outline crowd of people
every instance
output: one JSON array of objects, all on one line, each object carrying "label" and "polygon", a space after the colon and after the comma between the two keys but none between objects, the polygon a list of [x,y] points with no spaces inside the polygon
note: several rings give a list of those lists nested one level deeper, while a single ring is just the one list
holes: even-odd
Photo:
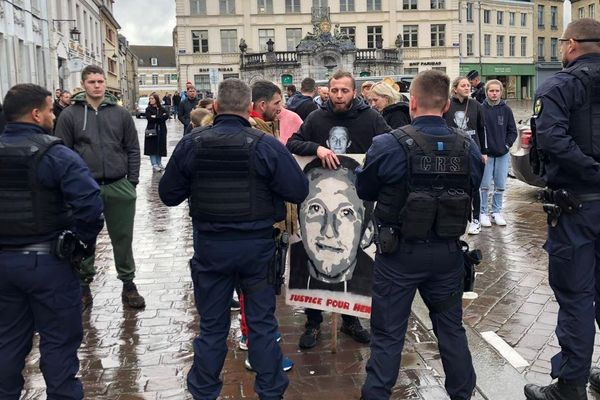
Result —
[{"label": "crowd of people", "polygon": [[[512,111],[503,99],[504,87],[497,79],[482,82],[477,70],[451,80],[441,71],[421,71],[411,83],[409,100],[404,98],[394,81],[366,82],[358,90],[351,72],[335,71],[326,87],[317,87],[313,78],[303,78],[299,91],[289,86],[287,103],[280,88],[270,81],[256,81],[251,87],[237,78],[221,81],[216,99],[200,99],[190,81],[181,95],[151,95],[145,114],[144,154],[149,156],[154,173],[163,173],[157,191],[167,207],[188,202],[193,225],[194,254],[190,264],[196,306],[201,322],[186,386],[195,399],[215,399],[219,396],[234,291],[240,294],[243,334],[239,346],[249,351],[245,367],[256,372],[256,392],[261,399],[282,399],[289,382],[286,374],[294,365],[277,344],[281,336],[275,314],[275,288],[267,276],[280,230],[297,231],[295,213],[320,213],[320,208],[295,207],[324,188],[307,178],[317,166],[327,171],[350,168],[355,176],[348,178],[360,202],[377,202],[374,209],[363,208],[360,215],[342,214],[349,218],[360,218],[360,230],[373,220],[380,235],[367,291],[373,300],[369,332],[354,315],[342,315],[341,332],[371,348],[361,395],[364,400],[389,399],[397,379],[412,302],[418,289],[429,310],[445,373],[445,388],[452,400],[470,400],[477,380],[462,322],[463,254],[458,240],[464,233],[477,234],[484,227],[507,225],[502,211],[510,148],[518,135]],[[104,70],[88,65],[81,73],[82,91],[52,93],[34,84],[18,84],[9,90],[0,109],[0,304],[0,398],[19,399],[23,384],[22,370],[35,330],[40,333],[40,350],[49,398],[83,399],[77,352],[82,340],[81,309],[91,306],[96,237],[106,223],[125,307],[143,308],[146,302],[134,283],[136,266],[131,245],[141,158],[137,132],[131,116],[106,89]],[[548,242],[550,283],[559,304],[557,335],[562,350],[552,360],[552,376],[559,379],[549,386],[526,385],[527,400],[586,399],[586,384],[600,391],[600,369],[591,369],[597,302],[600,234],[600,126],[595,116],[600,106],[595,89],[600,87],[600,22],[582,18],[569,25],[560,41],[565,69],[546,81],[536,93],[533,128],[538,171],[547,183]],[[302,349],[314,348],[319,341],[323,318],[321,310],[307,308],[305,327],[297,345]],[[185,131],[165,168],[167,123],[174,110]],[[303,172],[291,154],[317,157]],[[343,154],[367,154],[363,166],[351,163]]]}]

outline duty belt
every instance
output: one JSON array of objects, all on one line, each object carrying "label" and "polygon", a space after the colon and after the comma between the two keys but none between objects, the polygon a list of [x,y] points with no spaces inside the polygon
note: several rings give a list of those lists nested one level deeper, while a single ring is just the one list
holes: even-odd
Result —
[{"label": "duty belt", "polygon": [[53,242],[45,242],[20,246],[8,245],[0,245],[0,252],[12,252],[26,254],[32,253],[45,254],[52,254],[53,250]]}]

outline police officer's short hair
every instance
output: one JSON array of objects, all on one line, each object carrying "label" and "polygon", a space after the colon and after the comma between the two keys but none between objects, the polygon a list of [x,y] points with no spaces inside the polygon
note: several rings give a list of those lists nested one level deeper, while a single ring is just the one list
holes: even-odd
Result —
[{"label": "police officer's short hair", "polygon": [[435,109],[443,109],[447,103],[449,97],[450,79],[445,73],[437,70],[427,70],[417,74],[410,86],[410,95],[415,98],[419,107],[430,110]]},{"label": "police officer's short hair", "polygon": [[266,80],[260,80],[255,82],[252,86],[252,101],[255,103],[262,101],[271,101],[274,95],[277,93],[281,95],[281,90],[278,86],[271,82]]},{"label": "police officer's short hair", "polygon": [[105,77],[106,77],[103,69],[100,67],[96,65],[90,65],[92,64],[85,66],[81,73],[81,81],[84,82],[90,74],[102,74],[104,78]]},{"label": "police officer's short hair", "polygon": [[575,20],[568,24],[568,25],[563,36],[567,39],[574,39],[582,40],[598,39],[594,42],[581,42],[579,43],[585,47],[589,47],[597,51],[600,47],[600,22],[590,18],[584,18]]},{"label": "police officer's short hair", "polygon": [[230,78],[222,81],[219,85],[217,99],[219,114],[228,113],[246,113],[251,102],[251,89],[246,83],[236,78]]},{"label": "police officer's short hair", "polygon": [[316,83],[314,79],[309,77],[302,79],[301,86],[301,92],[306,93],[314,93],[316,89]]},{"label": "police officer's short hair", "polygon": [[7,122],[13,122],[28,114],[35,109],[43,109],[47,107],[47,98],[54,96],[51,92],[41,86],[33,84],[17,84],[8,90],[3,102],[4,109],[3,111]]},{"label": "police officer's short hair", "polygon": [[331,77],[328,82],[328,87],[332,86],[331,85],[331,80],[338,80],[344,78],[350,78],[352,82],[352,85],[353,89],[356,89],[356,83],[354,77],[351,72],[341,70],[337,70]]}]

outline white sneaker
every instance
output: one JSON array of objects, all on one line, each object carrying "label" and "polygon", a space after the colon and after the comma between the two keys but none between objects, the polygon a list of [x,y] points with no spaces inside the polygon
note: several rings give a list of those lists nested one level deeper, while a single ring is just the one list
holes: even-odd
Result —
[{"label": "white sneaker", "polygon": [[153,168],[153,172],[160,172],[161,170],[159,166],[157,165],[153,165],[152,170]]},{"label": "white sneaker", "polygon": [[468,234],[473,235],[479,234],[481,230],[481,226],[480,222],[477,219],[473,219],[473,221],[469,223]]},{"label": "white sneaker", "polygon": [[481,214],[480,217],[480,226],[485,227],[490,227],[492,226],[491,221],[488,215],[486,214]]},{"label": "white sneaker", "polygon": [[505,226],[508,224],[501,213],[493,213],[492,216],[496,225],[501,226]]}]

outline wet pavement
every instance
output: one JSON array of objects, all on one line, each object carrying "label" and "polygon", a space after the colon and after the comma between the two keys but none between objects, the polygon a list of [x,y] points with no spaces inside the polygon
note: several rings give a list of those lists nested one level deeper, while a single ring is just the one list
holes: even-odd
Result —
[{"label": "wet pavement", "polygon": [[[99,235],[97,257],[98,275],[91,286],[94,299],[94,306],[84,311],[84,338],[79,354],[81,361],[80,373],[87,399],[189,399],[185,386],[185,378],[193,360],[192,340],[197,334],[199,321],[193,301],[192,285],[187,264],[192,254],[191,224],[186,204],[172,209],[163,205],[156,194],[161,173],[153,173],[147,156],[142,156],[142,168],[138,193],[134,246],[137,271],[136,283],[147,304],[146,309],[139,311],[124,309],[120,299],[121,283],[116,279],[111,246],[105,230]],[[518,371],[527,381],[545,384],[549,382],[550,357],[559,349],[554,332],[558,307],[547,281],[547,255],[541,248],[545,238],[545,216],[535,198],[535,189],[510,178],[505,203],[506,227],[483,228],[481,235],[468,237],[468,243],[483,250],[485,260],[480,267],[475,290],[479,298],[465,301],[465,324],[479,332],[494,331],[519,352],[530,365]],[[358,399],[365,376],[364,369],[370,350],[340,333],[337,353],[332,355],[330,318],[326,318],[319,346],[301,353],[296,346],[303,329],[304,317],[301,311],[285,305],[280,296],[277,313],[283,338],[282,349],[296,364],[289,374],[290,384],[285,398],[291,400],[322,398],[327,400]],[[400,373],[392,399],[448,399],[443,386],[441,363],[435,340],[426,327],[415,319],[411,319]],[[237,312],[232,312],[232,321],[228,344],[230,349],[224,366],[222,399],[256,399],[253,389],[254,374],[244,368],[245,352],[238,349],[239,323]],[[45,399],[43,379],[40,372],[37,338],[25,369],[26,388],[22,399]],[[181,136],[182,128],[179,122],[169,121],[169,155]],[[527,116],[528,104],[515,111],[516,118]],[[139,132],[143,135],[144,119],[135,121]],[[600,360],[598,345],[594,355],[594,364]],[[497,382],[499,391],[511,382]],[[495,399],[492,393],[486,393],[488,399]],[[478,393],[474,398],[485,398]]]}]

